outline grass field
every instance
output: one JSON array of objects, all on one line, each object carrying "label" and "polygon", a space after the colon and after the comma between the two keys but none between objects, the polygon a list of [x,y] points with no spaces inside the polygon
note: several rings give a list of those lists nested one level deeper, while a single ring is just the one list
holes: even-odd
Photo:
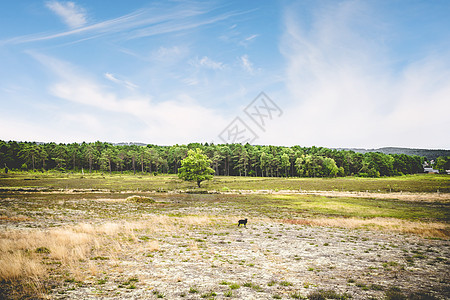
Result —
[{"label": "grass field", "polygon": [[[417,174],[394,177],[374,178],[360,178],[356,177],[332,178],[273,178],[251,177],[236,177],[216,176],[213,180],[201,183],[204,189],[220,191],[229,190],[292,190],[297,191],[302,190],[341,191],[396,192],[432,193],[433,192],[450,193],[450,176],[442,175]],[[5,174],[0,174],[0,188],[35,188],[58,189],[97,189],[113,191],[162,191],[185,190],[191,188],[195,188],[195,184],[179,180],[176,175],[160,175],[156,176],[136,174],[115,174],[111,175],[98,173],[90,174],[83,174],[55,173],[51,172],[45,173],[11,173]]]},{"label": "grass field", "polygon": [[[96,298],[201,299],[349,299],[446,299],[450,297],[449,267],[450,261],[450,177],[421,175],[374,179],[360,178],[344,178],[328,179],[215,177],[213,181],[203,183],[201,190],[170,175],[161,176],[39,173],[8,173],[0,176],[0,298],[13,299],[31,298],[74,299]],[[248,228],[237,227],[238,218],[249,218]]]}]

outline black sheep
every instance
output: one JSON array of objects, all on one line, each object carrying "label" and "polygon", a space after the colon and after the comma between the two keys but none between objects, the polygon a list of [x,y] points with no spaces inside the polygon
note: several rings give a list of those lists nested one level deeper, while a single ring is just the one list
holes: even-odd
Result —
[{"label": "black sheep", "polygon": [[244,227],[246,227],[247,221],[247,219],[243,219],[245,220],[239,220],[238,223],[238,228],[241,224],[244,225]]}]

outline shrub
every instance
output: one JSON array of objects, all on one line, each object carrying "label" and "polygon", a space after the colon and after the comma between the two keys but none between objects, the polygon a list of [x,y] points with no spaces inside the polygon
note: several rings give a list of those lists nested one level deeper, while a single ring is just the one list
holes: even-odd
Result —
[{"label": "shrub", "polygon": [[236,283],[231,284],[229,285],[230,289],[239,289],[240,287],[240,285]]},{"label": "shrub", "polygon": [[40,247],[36,249],[35,252],[38,253],[50,253],[50,250],[48,248],[44,247]]},{"label": "shrub", "polygon": [[128,197],[127,200],[128,201],[139,203],[154,203],[155,201],[155,200],[149,197],[136,195],[135,195]]},{"label": "shrub", "polygon": [[390,287],[385,293],[386,300],[406,300],[407,298],[398,287]]},{"label": "shrub", "polygon": [[313,292],[308,295],[308,299],[313,300],[317,300],[336,299],[343,300],[351,298],[351,296],[347,294],[339,294],[333,290],[326,290],[320,289],[318,290]]},{"label": "shrub", "polygon": [[285,281],[281,281],[280,284],[282,286],[292,286],[293,284],[291,282]]},{"label": "shrub", "polygon": [[291,298],[296,299],[306,299],[304,296],[297,292],[293,293],[290,295]]},{"label": "shrub", "polygon": [[372,290],[383,290],[383,287],[381,285],[375,284],[371,284],[369,288]]},{"label": "shrub", "polygon": [[414,293],[410,295],[409,294],[409,299],[412,300],[435,300],[439,299],[437,298],[432,295],[428,293],[420,292],[416,292],[418,293]]},{"label": "shrub", "polygon": [[218,295],[214,292],[212,291],[201,295],[201,298],[211,298],[216,296]]}]

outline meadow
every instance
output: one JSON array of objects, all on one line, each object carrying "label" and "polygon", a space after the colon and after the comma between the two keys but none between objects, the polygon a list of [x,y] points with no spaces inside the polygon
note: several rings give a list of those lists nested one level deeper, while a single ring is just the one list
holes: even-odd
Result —
[{"label": "meadow", "polygon": [[[362,178],[279,178],[217,177],[196,189],[194,183],[183,182],[173,175],[110,174],[10,173],[0,175],[0,298],[12,299],[33,298],[69,299],[77,298],[222,299],[446,299],[450,297],[449,267],[450,263],[450,176],[414,175],[376,179]],[[240,218],[249,218],[247,227],[236,227]]]},{"label": "meadow", "polygon": [[[450,193],[450,181],[448,176],[444,175],[417,174],[392,177],[373,178],[351,177],[321,178],[301,178],[295,177],[291,178],[273,177],[249,177],[215,176],[213,180],[201,183],[203,188],[210,191],[245,190],[271,190],[275,191],[284,190],[300,191],[305,190],[334,191],[381,192]],[[38,172],[10,172],[6,174],[0,174],[0,188],[36,188],[53,190],[58,189],[94,189],[118,192],[129,191],[169,191],[190,189],[196,187],[191,183],[182,181],[175,175],[160,175],[138,174],[134,175],[130,173],[110,175],[106,173],[95,172],[91,174],[71,173],[62,173],[49,171],[44,173]]]}]

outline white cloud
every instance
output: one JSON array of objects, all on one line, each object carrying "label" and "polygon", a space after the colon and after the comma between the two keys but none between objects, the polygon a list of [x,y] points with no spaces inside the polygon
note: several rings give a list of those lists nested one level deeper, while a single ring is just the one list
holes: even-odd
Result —
[{"label": "white cloud", "polygon": [[249,36],[248,36],[244,38],[244,39],[239,42],[239,45],[246,47],[248,47],[258,36],[259,38],[259,34],[254,34]]},{"label": "white cloud", "polygon": [[190,64],[197,67],[203,67],[214,70],[221,70],[225,68],[225,64],[224,63],[215,61],[210,58],[206,56],[204,56],[201,58],[196,57],[196,58],[190,61]]},{"label": "white cloud", "polygon": [[116,78],[115,78],[113,74],[109,73],[105,73],[104,75],[107,79],[116,83],[117,83],[121,82]]},{"label": "white cloud", "polygon": [[190,76],[192,77],[189,77],[182,79],[182,82],[189,86],[191,86],[198,85],[199,83],[199,79],[194,76]]},{"label": "white cloud", "polygon": [[63,22],[67,24],[71,28],[78,28],[84,26],[87,22],[86,18],[86,14],[85,9],[81,7],[70,1],[65,2],[51,1],[46,2],[46,6],[61,18]]},{"label": "white cloud", "polygon": [[240,60],[241,64],[245,71],[246,71],[251,74],[253,74],[254,70],[253,65],[250,61],[248,57],[248,55],[244,55],[240,57]]},{"label": "white cloud", "polygon": [[134,90],[139,87],[135,84],[127,80],[121,79],[119,79],[114,75],[108,72],[104,74],[104,76],[105,78],[117,84],[125,87],[130,90]]},{"label": "white cloud", "polygon": [[187,49],[184,47],[175,46],[171,47],[163,47],[161,46],[158,50],[153,53],[152,52],[152,57],[160,61],[172,60],[176,60],[177,57],[183,56],[187,53]]},{"label": "white cloud", "polygon": [[[5,40],[0,41],[0,45],[5,44],[18,44],[57,39],[70,36],[76,36],[77,41],[81,41],[106,35],[126,32],[126,34],[119,37],[123,39],[134,39],[189,30],[216,23],[247,12],[234,12],[215,15],[210,14],[214,9],[207,3],[185,3],[181,2],[176,6],[166,6],[157,4],[148,7],[144,9],[140,9],[120,17],[100,22],[90,25],[86,25],[87,22],[84,9],[76,5],[72,2],[66,2],[48,1],[46,6],[61,17],[71,28],[70,30],[54,34],[42,33],[20,36]],[[79,38],[80,34],[84,36]]]},{"label": "white cloud", "polygon": [[[152,142],[160,144],[186,143],[194,141],[208,141],[219,134],[223,128],[227,124],[217,111],[203,107],[187,94],[180,93],[175,97],[169,100],[156,102],[151,96],[137,94],[133,96],[123,97],[118,96],[114,91],[107,90],[86,74],[82,73],[68,63],[36,53],[32,55],[51,71],[57,75],[57,81],[49,86],[49,92],[52,96],[67,101],[76,105],[77,109],[89,109],[91,113],[89,117],[83,116],[88,121],[93,123],[91,115],[103,120],[111,116],[108,126],[110,128],[108,139],[125,140],[138,139],[145,142]],[[113,81],[119,80],[113,75],[107,72],[104,76]],[[87,130],[77,135],[85,134],[89,136],[91,132]],[[70,114],[77,114],[76,110]]]},{"label": "white cloud", "polygon": [[[314,13],[316,19],[312,21],[313,26],[308,30],[299,23],[293,9],[287,10],[284,17],[285,31],[280,48],[286,59],[286,84],[292,100],[289,107],[284,108],[285,114],[270,138],[280,143],[342,147],[369,147],[394,146],[436,148],[449,146],[444,137],[446,128],[450,128],[450,120],[447,115],[450,110],[450,102],[447,97],[450,92],[450,57],[446,55],[435,57],[429,56],[412,63],[399,71],[392,66],[383,38],[385,33],[370,26],[375,26],[370,19],[370,9],[366,8],[363,3],[350,1]],[[290,128],[285,135],[281,134],[283,128]]]},{"label": "white cloud", "polygon": [[254,34],[250,36],[246,38],[245,37],[245,41],[251,41],[258,37],[260,35],[256,34]]}]

